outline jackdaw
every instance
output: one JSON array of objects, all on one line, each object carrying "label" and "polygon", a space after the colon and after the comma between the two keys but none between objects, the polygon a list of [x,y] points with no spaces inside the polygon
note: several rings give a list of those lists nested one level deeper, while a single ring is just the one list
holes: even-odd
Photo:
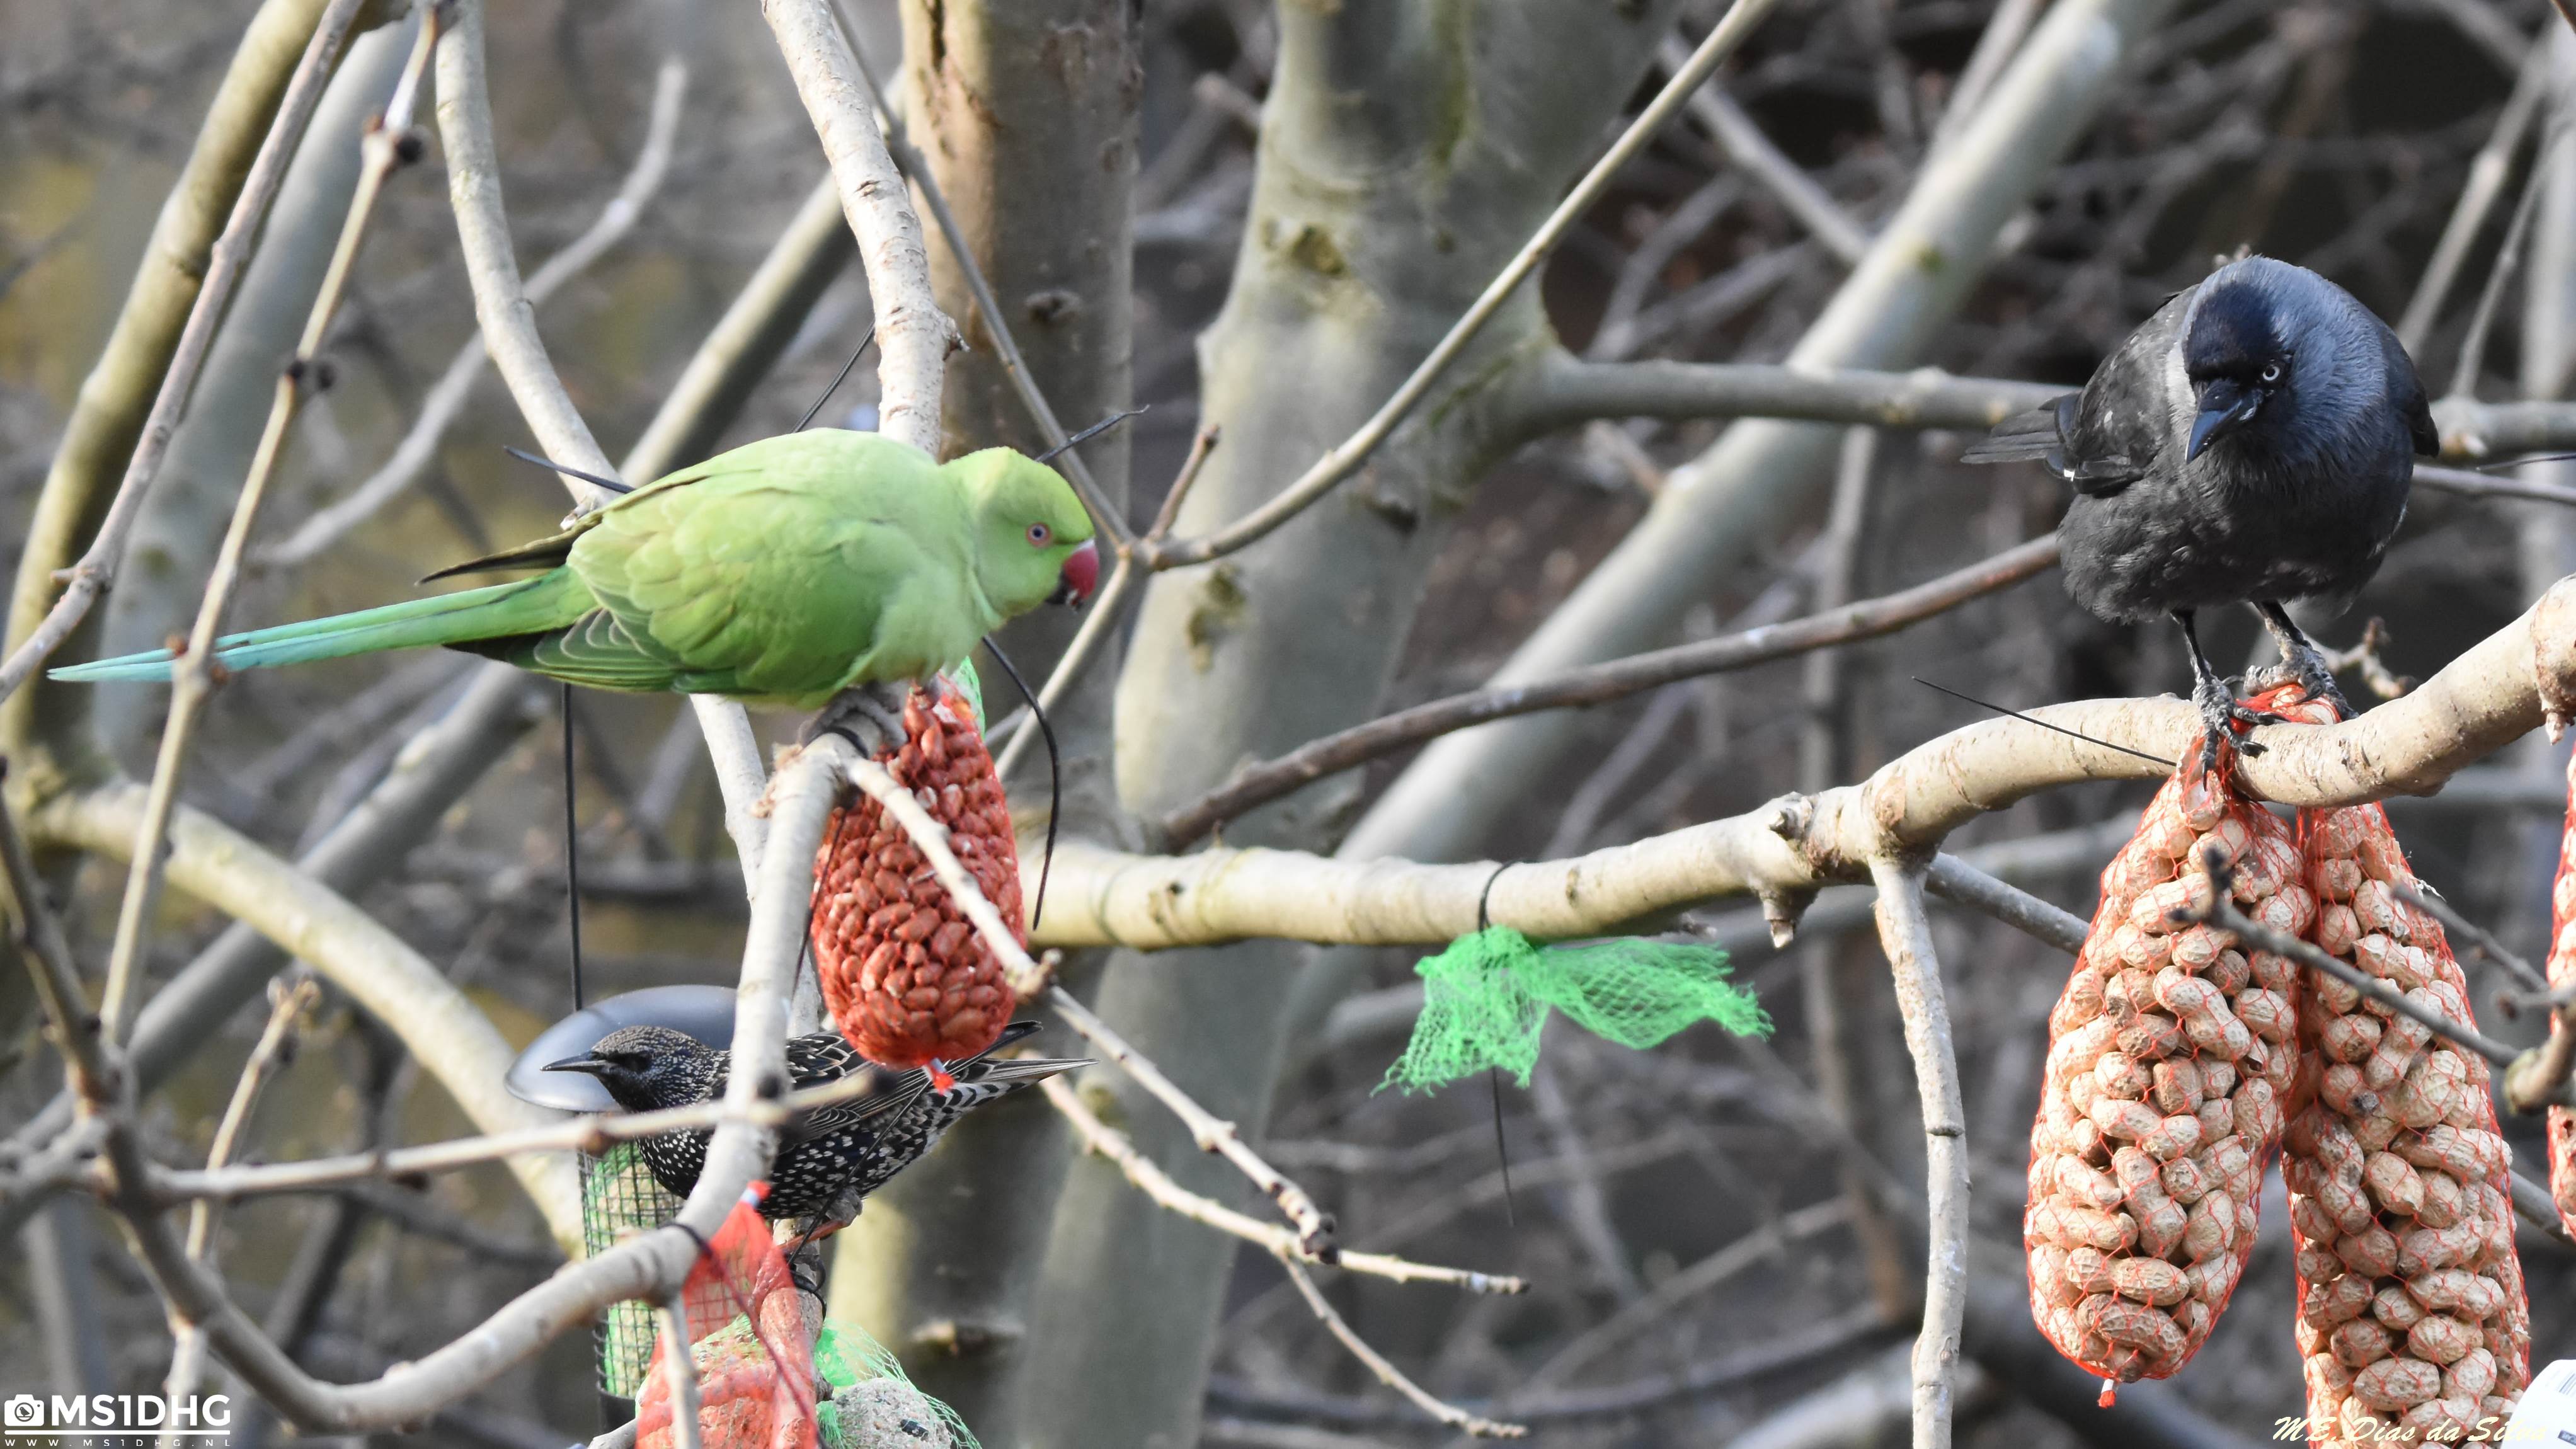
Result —
[{"label": "jackdaw", "polygon": [[2168,614],[2184,630],[2195,675],[2193,697],[2208,729],[2203,758],[2212,761],[2232,722],[2263,723],[2278,718],[2241,705],[2199,647],[2194,611],[2223,603],[2250,602],[2279,646],[2292,678],[2350,715],[2322,655],[2283,609],[2286,601],[2317,597],[2339,611],[2374,574],[2405,513],[2415,454],[2436,454],[2439,434],[2411,358],[2383,322],[2342,288],[2305,268],[2256,255],[2231,262],[2169,300],[2100,364],[2082,390],[2005,421],[1961,455],[1964,462],[2041,459],[2076,492],[2060,528],[2066,589],[2088,611],[2109,622],[2137,622]]}]

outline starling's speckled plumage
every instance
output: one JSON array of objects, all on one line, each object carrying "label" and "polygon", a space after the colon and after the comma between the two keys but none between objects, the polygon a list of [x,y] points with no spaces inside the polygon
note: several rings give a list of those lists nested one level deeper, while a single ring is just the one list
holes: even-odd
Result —
[{"label": "starling's speckled plumage", "polygon": [[2087,610],[2110,622],[2138,622],[2170,614],[2191,639],[2197,701],[2214,736],[2250,714],[2235,703],[2192,637],[2194,610],[2238,601],[2254,604],[2301,684],[2342,706],[2322,659],[2281,607],[2290,600],[2319,597],[2339,609],[2372,577],[2404,516],[2415,455],[2437,453],[2440,437],[2412,362],[2390,329],[2349,293],[2314,272],[2269,258],[2248,256],[2176,295],[2101,362],[2083,390],[2006,421],[1963,453],[1963,462],[2039,460],[2072,485],[2075,494],[2060,530],[2067,590]]},{"label": "starling's speckled plumage", "polygon": [[[819,1219],[841,1224],[855,1219],[860,1201],[929,1149],[964,1114],[1023,1086],[1086,1064],[1083,1060],[993,1057],[988,1052],[949,1068],[955,1085],[941,1090],[927,1069],[890,1070],[865,1061],[836,1032],[793,1037],[786,1044],[786,1061],[795,1090],[820,1086],[862,1071],[877,1079],[862,1096],[802,1115],[782,1132],[761,1213],[772,1220]],[[669,1028],[634,1025],[609,1034],[584,1055],[547,1068],[593,1074],[622,1108],[638,1112],[686,1106],[722,1095],[727,1083],[730,1054]],[[702,1170],[710,1129],[651,1137],[640,1143],[645,1162],[662,1186],[685,1197]],[[994,1050],[1037,1031],[1035,1022],[1017,1022],[1005,1030]]]}]

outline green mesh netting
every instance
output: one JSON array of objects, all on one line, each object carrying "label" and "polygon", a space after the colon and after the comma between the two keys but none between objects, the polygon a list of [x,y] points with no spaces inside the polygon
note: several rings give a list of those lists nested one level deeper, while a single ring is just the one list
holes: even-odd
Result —
[{"label": "green mesh netting", "polygon": [[912,1385],[894,1355],[858,1328],[827,1320],[814,1347],[815,1370],[833,1392],[817,1408],[817,1426],[821,1449],[980,1449],[977,1439],[949,1406]]},{"label": "green mesh netting", "polygon": [[1550,1010],[1562,1013],[1594,1034],[1632,1049],[1652,1048],[1696,1021],[1711,1020],[1737,1035],[1768,1035],[1772,1023],[1751,993],[1728,982],[1727,954],[1718,948],[1629,938],[1576,947],[1539,948],[1516,929],[1491,927],[1459,939],[1415,968],[1425,983],[1425,1003],[1407,1048],[1380,1085],[1427,1092],[1490,1067],[1509,1069],[1526,1088],[1539,1053],[1541,1035]]},{"label": "green mesh netting", "polygon": [[[654,1179],[637,1143],[621,1141],[600,1156],[579,1155],[585,1257],[596,1257],[637,1230],[656,1227],[675,1216],[683,1203]],[[594,1331],[599,1389],[604,1393],[632,1399],[638,1392],[656,1340],[657,1328],[651,1304],[627,1299],[603,1309]]]},{"label": "green mesh netting", "polygon": [[964,695],[971,707],[975,724],[979,734],[987,727],[979,675],[969,658],[942,672],[946,681]]}]

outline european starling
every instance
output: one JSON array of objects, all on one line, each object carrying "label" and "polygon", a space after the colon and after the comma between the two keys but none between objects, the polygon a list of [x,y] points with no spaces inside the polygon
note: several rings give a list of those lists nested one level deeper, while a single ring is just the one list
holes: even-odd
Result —
[{"label": "european starling", "polygon": [[[855,1219],[860,1201],[922,1155],[965,1113],[1029,1084],[1088,1063],[1078,1059],[997,1059],[990,1054],[1039,1030],[1037,1022],[1013,1022],[990,1050],[949,1068],[954,1084],[942,1090],[926,1069],[891,1071],[862,1059],[836,1032],[792,1037],[786,1044],[786,1060],[794,1089],[816,1087],[862,1071],[877,1079],[864,1095],[801,1115],[782,1132],[761,1214],[772,1220],[818,1219],[835,1227]],[[629,1112],[687,1106],[721,1096],[727,1084],[730,1055],[669,1027],[632,1026],[610,1033],[584,1055],[549,1064],[545,1070],[590,1073]],[[662,1187],[685,1197],[701,1172],[711,1129],[646,1137],[639,1145],[646,1164]]]},{"label": "european starling", "polygon": [[2440,437],[2412,362],[2390,329],[2350,294],[2312,271],[2265,257],[2246,257],[2172,297],[2100,364],[2082,391],[2006,421],[1962,454],[1963,462],[2040,459],[2076,491],[2060,529],[2068,593],[2106,622],[2139,622],[2167,614],[2184,629],[2210,758],[2234,722],[2263,723],[2278,718],[2240,705],[2200,649],[2193,621],[2199,607],[2250,602],[2279,646],[2292,679],[2349,715],[2324,658],[2282,607],[2290,600],[2319,597],[2340,610],[2373,575],[2405,513],[2415,454],[2437,454]]}]

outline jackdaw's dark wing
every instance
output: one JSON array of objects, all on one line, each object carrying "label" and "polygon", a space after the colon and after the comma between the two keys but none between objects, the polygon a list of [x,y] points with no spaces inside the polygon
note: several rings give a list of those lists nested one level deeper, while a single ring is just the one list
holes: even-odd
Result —
[{"label": "jackdaw's dark wing", "polygon": [[2174,400],[2169,396],[2174,370],[2170,361],[2197,287],[2176,293],[2099,364],[2080,397],[2064,452],[2050,462],[2080,495],[2111,495],[2149,474],[2175,445]]},{"label": "jackdaw's dark wing", "polygon": [[2429,407],[2429,400],[2416,369],[2400,341],[2383,323],[2379,330],[2385,365],[2389,400],[2405,418],[2414,452],[2424,457],[2438,457],[2441,446],[2440,432]]},{"label": "jackdaw's dark wing", "polygon": [[2068,393],[2040,406],[2012,416],[1995,425],[1989,434],[1973,441],[1959,455],[1962,463],[1985,463],[2052,459],[2063,452],[2066,431],[2074,425],[2080,394]]},{"label": "jackdaw's dark wing", "polygon": [[2175,294],[2100,363],[2080,394],[2070,394],[2006,421],[1961,454],[1963,463],[2039,459],[2082,494],[2098,496],[2114,493],[2145,476],[2173,440],[2167,364],[2195,288]]}]

